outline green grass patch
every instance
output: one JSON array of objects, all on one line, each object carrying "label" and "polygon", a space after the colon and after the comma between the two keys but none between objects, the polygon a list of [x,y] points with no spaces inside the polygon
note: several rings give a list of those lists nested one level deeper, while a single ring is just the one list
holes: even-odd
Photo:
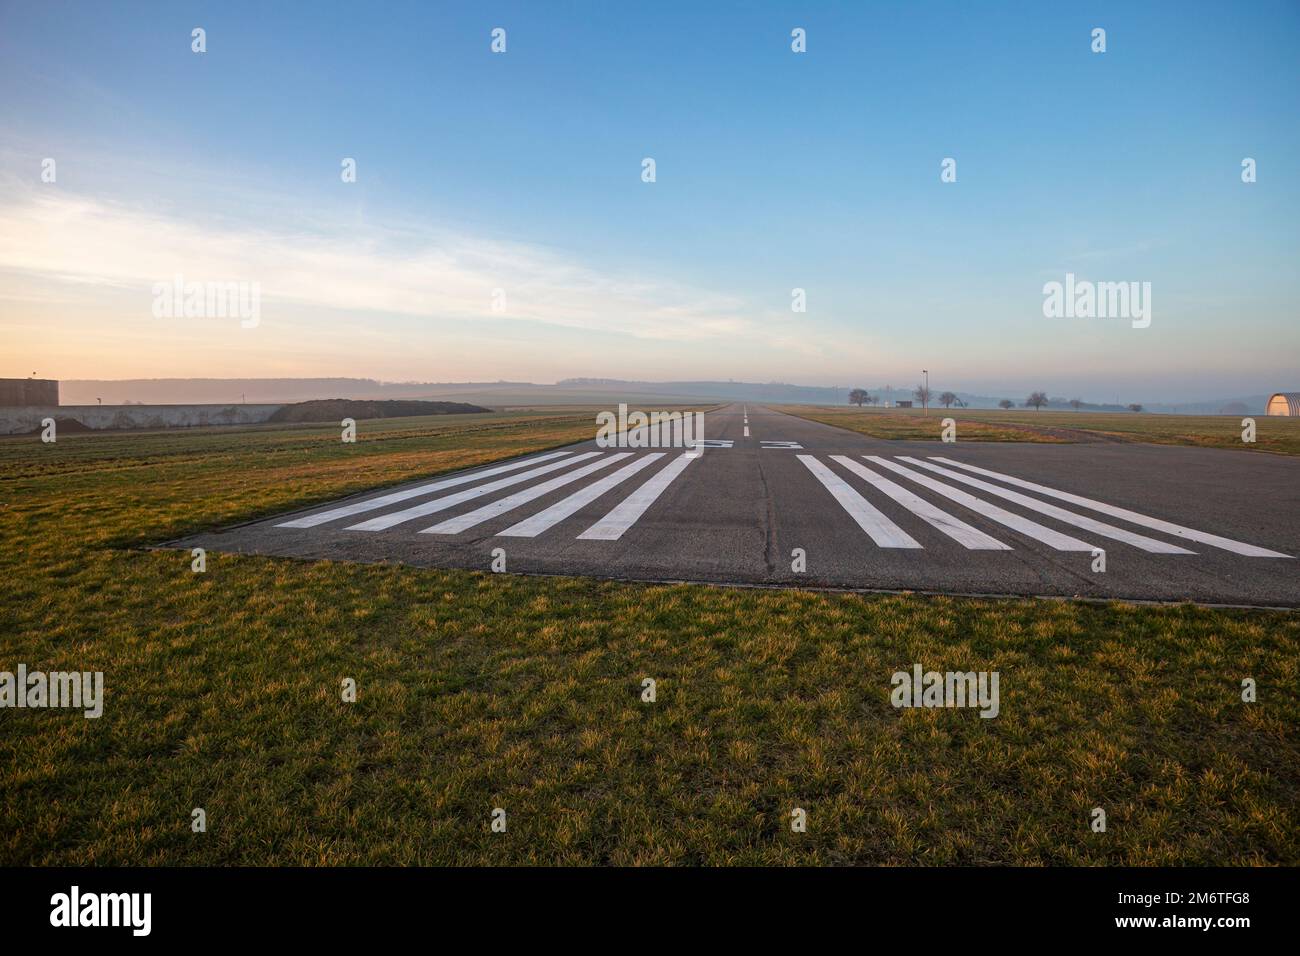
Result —
[{"label": "green grass patch", "polygon": [[[0,441],[0,668],[103,670],[105,716],[91,721],[71,712],[0,709],[0,864],[726,864],[1300,864],[1299,619],[1296,614],[1040,601],[1000,601],[639,585],[210,554],[207,574],[191,574],[189,553],[145,550],[147,544],[372,487],[591,437],[591,417],[536,414],[362,422],[357,445],[343,446],[333,426],[70,437],[48,447],[33,439]],[[896,710],[889,705],[890,675],[917,662],[936,670],[999,670],[1002,714],[988,721],[972,710]],[[1241,678],[1258,681],[1259,703],[1240,702]],[[790,832],[789,811],[807,809],[808,833]],[[1108,833],[1089,831],[1092,807],[1106,809]],[[489,831],[492,808],[507,809],[507,833]],[[190,832],[192,808],[207,810],[208,833]],[[342,678],[358,681],[358,703],[340,701]],[[657,703],[640,702],[642,678],[658,681]]]}]

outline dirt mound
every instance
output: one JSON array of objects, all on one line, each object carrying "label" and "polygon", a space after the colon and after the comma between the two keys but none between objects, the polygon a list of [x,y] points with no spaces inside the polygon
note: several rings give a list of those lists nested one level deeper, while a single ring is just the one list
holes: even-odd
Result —
[{"label": "dirt mound", "polygon": [[270,422],[337,422],[344,418],[371,419],[450,414],[489,413],[490,409],[466,403],[410,400],[355,400],[333,399],[329,400],[314,400],[288,405],[276,411],[270,418]]},{"label": "dirt mound", "polygon": [[[73,418],[55,417],[56,435],[86,434],[96,430]],[[22,434],[28,436],[39,436],[44,430],[44,426],[39,426]]]}]

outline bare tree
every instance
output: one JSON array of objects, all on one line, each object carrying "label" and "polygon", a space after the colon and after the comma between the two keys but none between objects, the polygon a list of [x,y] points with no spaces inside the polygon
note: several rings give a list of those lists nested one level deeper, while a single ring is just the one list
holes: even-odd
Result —
[{"label": "bare tree", "polygon": [[998,404],[999,407],[1005,409],[1009,409],[1013,408],[1015,404],[1013,400],[1007,399],[1001,399]]},{"label": "bare tree", "polygon": [[866,403],[874,406],[878,404],[880,400],[879,396],[868,394],[865,399]]},{"label": "bare tree", "polygon": [[1033,407],[1037,410],[1041,410],[1041,407],[1048,403],[1048,399],[1046,393],[1039,391],[1035,391],[1030,394],[1025,402],[1025,407]]},{"label": "bare tree", "polygon": [[1131,412],[1139,413],[1143,411],[1143,405],[1138,403],[1130,403],[1127,407]]},{"label": "bare tree", "polygon": [[1081,398],[1073,398],[1069,400],[1069,404],[1074,411],[1078,411],[1084,403]]},{"label": "bare tree", "polygon": [[952,391],[944,391],[939,397],[939,402],[946,408],[950,408],[954,403],[958,401],[957,397]]},{"label": "bare tree", "polygon": [[919,384],[913,389],[913,394],[916,401],[927,407],[930,403],[932,396],[930,389],[924,385]]},{"label": "bare tree", "polygon": [[850,391],[848,397],[848,403],[855,404],[860,408],[866,402],[870,400],[869,394],[864,390],[860,388],[855,388]]}]

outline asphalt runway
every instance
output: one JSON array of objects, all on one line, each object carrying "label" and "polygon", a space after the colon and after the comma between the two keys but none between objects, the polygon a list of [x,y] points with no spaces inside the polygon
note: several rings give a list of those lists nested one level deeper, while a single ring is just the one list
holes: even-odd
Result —
[{"label": "asphalt runway", "polygon": [[763,408],[734,404],[705,415],[706,449],[690,458],[680,449],[598,448],[595,441],[364,494],[240,527],[194,536],[167,546],[280,556],[492,570],[495,549],[507,573],[573,574],[632,580],[903,590],[957,594],[1066,596],[1297,607],[1300,601],[1300,460],[1246,451],[1138,444],[1060,444],[961,442],[900,442],[873,439]]}]

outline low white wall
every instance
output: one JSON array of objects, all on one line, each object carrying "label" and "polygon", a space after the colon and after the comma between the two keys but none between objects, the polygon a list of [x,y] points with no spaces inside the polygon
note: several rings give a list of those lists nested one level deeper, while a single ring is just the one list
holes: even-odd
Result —
[{"label": "low white wall", "polygon": [[0,436],[27,433],[40,428],[43,418],[73,419],[95,430],[110,429],[158,428],[265,423],[284,404],[235,404],[210,404],[180,405],[0,406]]}]

